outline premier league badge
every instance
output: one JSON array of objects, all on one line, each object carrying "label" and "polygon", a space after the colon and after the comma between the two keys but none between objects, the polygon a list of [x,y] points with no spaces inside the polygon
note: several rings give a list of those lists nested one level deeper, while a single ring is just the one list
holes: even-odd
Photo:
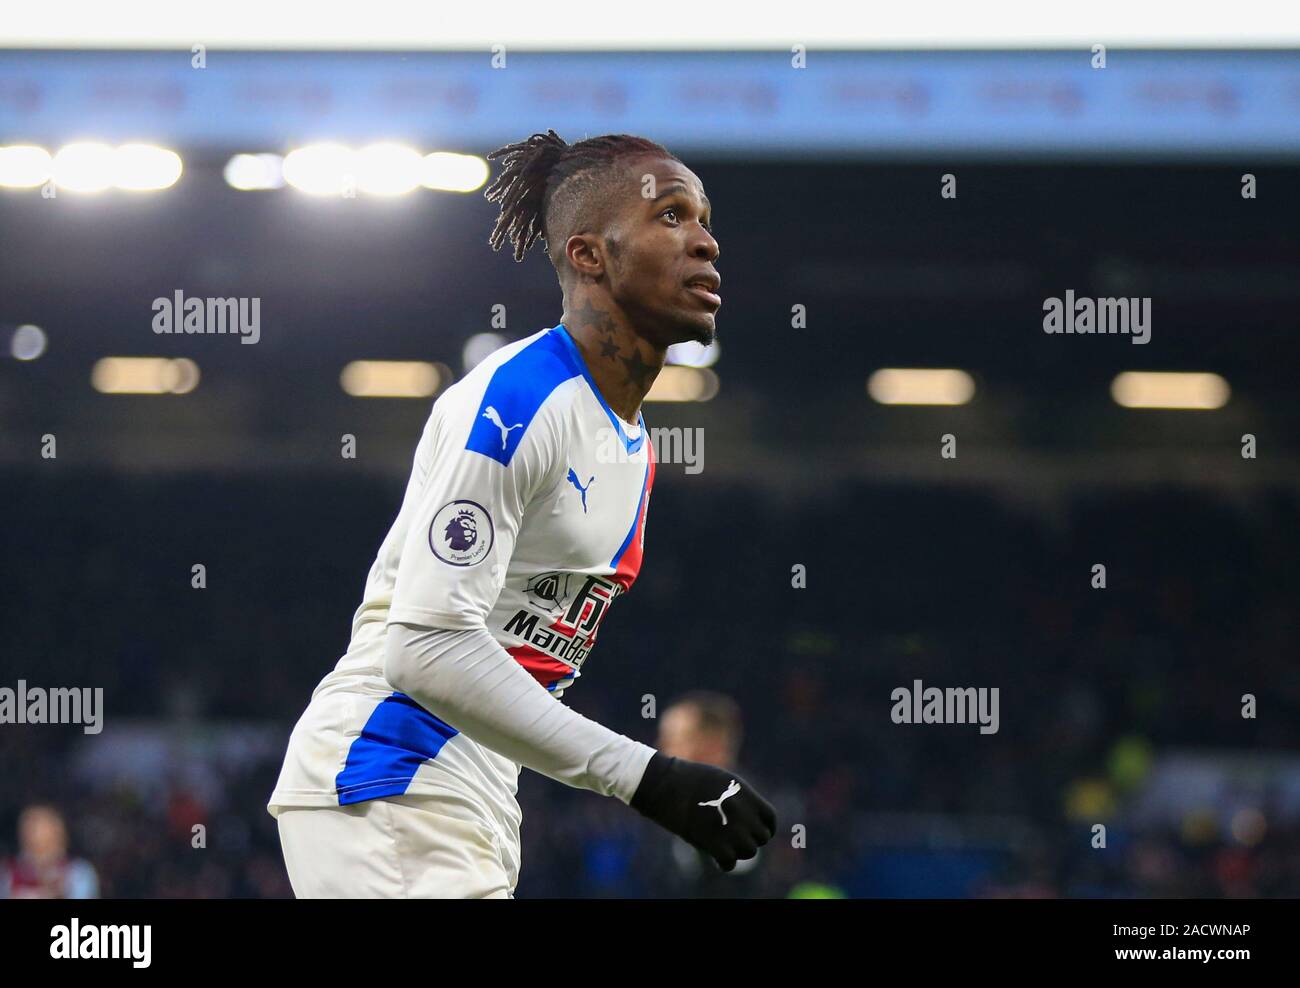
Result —
[{"label": "premier league badge", "polygon": [[471,566],[480,562],[491,550],[494,539],[494,528],[488,511],[477,503],[469,500],[456,500],[447,504],[436,513],[429,528],[428,541],[435,556],[444,562],[456,566]]}]

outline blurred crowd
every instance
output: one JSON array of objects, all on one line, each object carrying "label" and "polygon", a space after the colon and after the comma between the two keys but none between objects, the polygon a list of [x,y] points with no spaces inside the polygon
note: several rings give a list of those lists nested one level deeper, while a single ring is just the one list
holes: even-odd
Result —
[{"label": "blurred crowd", "polygon": [[[814,498],[710,482],[706,475],[665,477],[656,484],[640,579],[603,624],[597,648],[564,702],[619,731],[684,755],[734,767],[778,806],[779,834],[753,865],[726,876],[622,806],[526,772],[520,781],[524,848],[518,896],[1300,896],[1300,808],[1293,796],[1300,757],[1300,654],[1293,567],[1300,553],[1300,499],[1290,491],[1260,491],[1233,503],[1183,488],[1087,494],[1034,509],[991,492],[829,482]],[[107,771],[90,756],[123,723],[175,740],[207,735],[218,747],[254,730],[284,740],[318,680],[343,651],[368,567],[401,499],[401,479],[55,476],[4,478],[10,521],[0,532],[9,579],[0,683],[105,688],[105,731],[89,737],[74,726],[0,725],[0,894],[271,898],[290,894],[267,801],[280,765],[275,745],[212,761],[197,785],[186,744],[152,777]],[[1000,730],[983,736],[975,725],[901,725],[890,720],[891,690],[922,680],[926,686],[999,688]],[[1171,756],[1196,752],[1209,782],[1194,794],[1165,783]]]}]

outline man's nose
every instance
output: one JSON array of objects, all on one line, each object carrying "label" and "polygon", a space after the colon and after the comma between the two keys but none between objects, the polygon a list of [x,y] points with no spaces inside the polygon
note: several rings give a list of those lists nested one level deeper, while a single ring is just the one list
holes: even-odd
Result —
[{"label": "man's nose", "polygon": [[692,245],[692,252],[693,256],[715,263],[720,255],[720,248],[715,238],[701,226],[698,235]]}]

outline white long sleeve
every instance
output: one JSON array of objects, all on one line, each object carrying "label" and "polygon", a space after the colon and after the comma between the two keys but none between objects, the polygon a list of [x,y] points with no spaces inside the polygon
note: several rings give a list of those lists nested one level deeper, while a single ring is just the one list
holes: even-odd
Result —
[{"label": "white long sleeve", "polygon": [[501,646],[484,627],[456,630],[392,623],[387,628],[384,674],[391,685],[473,740],[526,767],[571,786],[613,796],[629,804],[655,749],[615,732],[563,705],[542,687]]}]

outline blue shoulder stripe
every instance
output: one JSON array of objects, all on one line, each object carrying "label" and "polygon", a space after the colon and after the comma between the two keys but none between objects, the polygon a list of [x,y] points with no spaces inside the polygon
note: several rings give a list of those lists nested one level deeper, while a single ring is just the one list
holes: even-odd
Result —
[{"label": "blue shoulder stripe", "polygon": [[582,369],[574,364],[564,341],[553,328],[496,368],[485,390],[465,447],[497,460],[504,465],[508,464],[536,413],[557,386],[582,373]]}]

